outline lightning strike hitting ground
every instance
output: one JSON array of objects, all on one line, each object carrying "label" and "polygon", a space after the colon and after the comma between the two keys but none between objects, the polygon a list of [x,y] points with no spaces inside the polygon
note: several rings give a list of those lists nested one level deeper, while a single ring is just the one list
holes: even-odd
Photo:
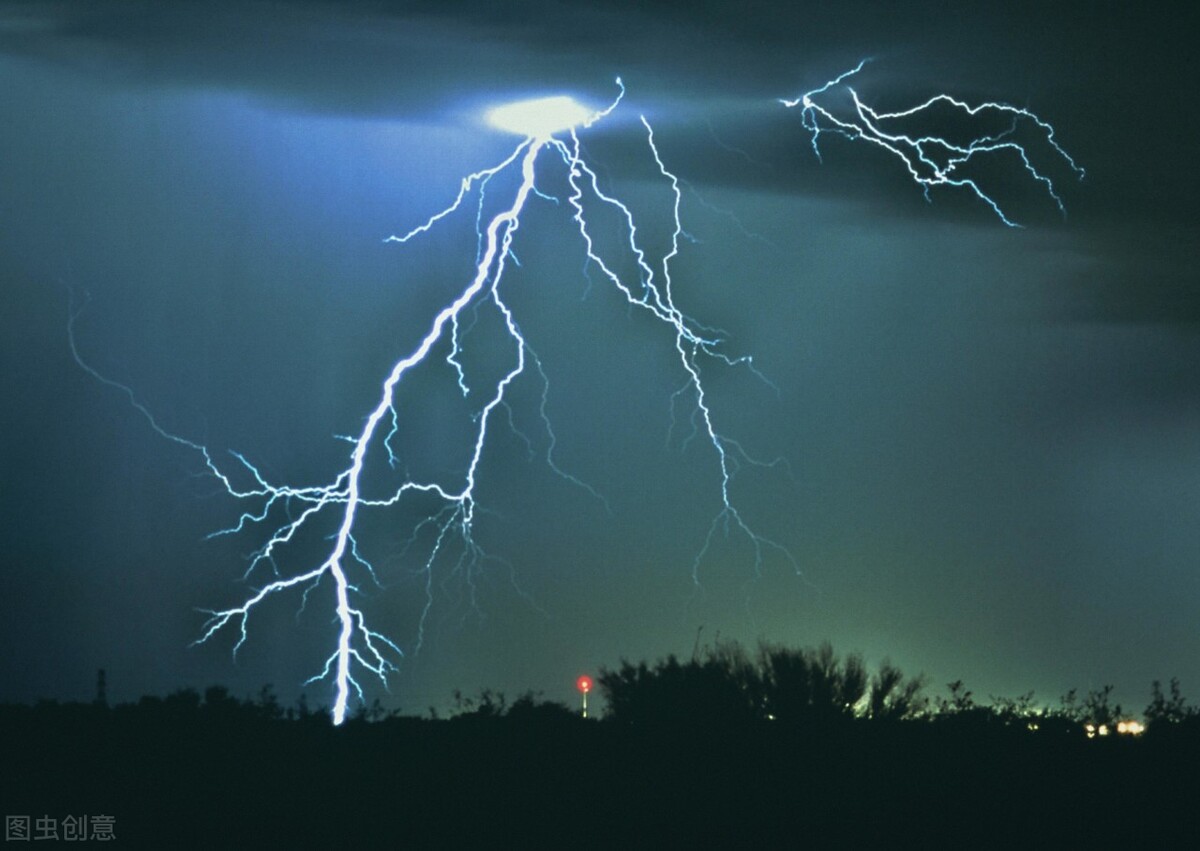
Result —
[{"label": "lightning strike hitting ground", "polygon": [[[692,401],[693,436],[704,436],[713,447],[719,475],[720,506],[693,564],[693,580],[718,531],[742,533],[753,546],[757,574],[769,547],[791,561],[786,549],[754,532],[733,504],[729,488],[740,463],[762,465],[718,430],[702,378],[703,358],[729,367],[742,366],[757,374],[750,358],[724,354],[722,333],[693,321],[676,306],[670,268],[685,234],[680,220],[681,182],[663,163],[649,121],[641,117],[652,162],[673,193],[671,242],[661,257],[651,260],[640,240],[631,208],[602,190],[598,174],[584,159],[579,133],[613,112],[625,93],[618,78],[619,94],[607,108],[593,112],[564,96],[499,106],[486,115],[491,126],[525,137],[502,163],[466,176],[453,203],[403,235],[387,237],[387,242],[406,244],[461,210],[475,193],[476,267],[468,284],[436,314],[419,344],[392,366],[358,435],[342,437],[352,445],[347,465],[326,484],[301,486],[272,483],[242,453],[230,452],[237,463],[226,471],[206,446],[165,430],[129,387],[104,376],[82,359],[73,337],[78,310],[73,307],[68,324],[71,352],[82,368],[104,384],[122,392],[158,434],[201,455],[205,467],[229,495],[250,505],[233,526],[213,535],[244,533],[252,527],[272,529],[251,560],[246,579],[265,563],[277,577],[231,608],[205,611],[210,616],[195,644],[203,644],[232,622],[238,629],[234,655],[247,639],[250,613],[267,599],[293,588],[301,589],[301,611],[320,584],[332,585],[337,638],[322,670],[307,682],[331,679],[334,687],[333,723],[343,723],[352,691],[361,701],[364,695],[355,673],[369,672],[385,683],[404,653],[396,643],[367,626],[365,614],[351,602],[356,574],[378,584],[374,569],[355,538],[361,511],[394,507],[407,498],[433,500],[441,505],[416,523],[409,545],[423,535],[433,537],[421,566],[426,588],[415,644],[419,648],[431,604],[434,564],[453,558],[452,540],[461,544],[454,569],[477,563],[485,554],[473,539],[477,479],[493,416],[499,407],[512,415],[505,395],[531,362],[542,386],[540,414],[550,443],[545,458],[550,469],[601,499],[588,485],[558,467],[552,456],[556,438],[544,411],[549,385],[540,361],[527,343],[500,287],[507,262],[519,265],[512,248],[529,196],[559,202],[537,189],[535,166],[541,156],[565,170],[566,199],[590,264],[634,307],[662,322],[672,336],[685,381],[670,398],[672,412],[681,398]],[[1018,227],[964,169],[986,155],[1014,154],[1063,211],[1062,200],[1015,136],[1029,124],[1081,179],[1084,172],[1055,141],[1053,128],[1030,111],[990,101],[976,106],[940,94],[911,109],[883,113],[866,106],[844,81],[862,70],[866,59],[855,68],[784,105],[798,107],[819,159],[819,135],[827,132],[869,141],[900,158],[928,199],[929,188],[942,185],[969,188],[1008,226]],[[465,471],[424,480],[409,477],[383,488],[365,473],[369,457],[393,471],[402,466],[393,445],[403,419],[396,393],[407,373],[428,361],[439,344],[450,349],[444,360],[453,368],[462,397],[477,401]],[[500,377],[474,388],[463,361],[463,340],[483,309],[493,309],[503,326],[511,359]],[[911,136],[884,128],[926,115],[943,107],[962,119],[1001,118],[1009,125],[961,143],[936,135]],[[296,539],[324,523],[335,529],[323,556],[285,576],[277,565]],[[489,218],[483,214],[489,182],[515,169],[520,178],[511,202]],[[604,248],[588,222],[587,211],[605,209],[622,223],[620,246]],[[851,117],[838,117],[819,101],[841,86],[849,95]],[[636,275],[622,277],[620,261],[632,261]],[[247,477],[252,484],[239,487],[234,480]]]},{"label": "lightning strike hitting ground", "polygon": [[[819,137],[823,133],[835,133],[852,140],[859,139],[872,143],[900,158],[914,181],[921,187],[927,201],[931,187],[946,186],[967,188],[990,207],[1003,223],[1011,227],[1021,227],[1006,215],[996,200],[982,189],[975,178],[961,174],[971,162],[1008,152],[1018,157],[1027,173],[1044,187],[1065,218],[1065,207],[1051,180],[1033,164],[1026,146],[1013,138],[1024,123],[1033,125],[1049,147],[1081,180],[1085,173],[1056,141],[1054,128],[1029,110],[995,102],[985,102],[974,106],[945,94],[939,94],[912,108],[893,112],[879,112],[864,104],[855,89],[843,82],[859,73],[870,60],[864,58],[856,67],[793,100],[779,99],[788,108],[801,107],[801,122],[812,133],[811,142],[814,153],[820,159]],[[884,126],[901,124],[916,117],[926,117],[935,109],[943,106],[963,117],[974,119],[984,116],[1004,119],[1008,125],[1005,129],[955,142],[942,135],[909,135],[897,131],[886,132]],[[829,108],[818,103],[818,97],[843,88],[852,102],[852,116],[838,118]]]},{"label": "lightning strike hitting ground", "polygon": [[[540,413],[549,437],[548,465],[556,472],[598,496],[589,486],[559,469],[552,457],[555,437],[545,416],[546,375],[502,295],[501,284],[507,261],[517,262],[511,247],[530,195],[556,201],[535,188],[535,164],[544,152],[552,165],[560,159],[569,193],[566,199],[586,251],[587,260],[636,308],[646,311],[669,328],[686,381],[671,403],[688,394],[693,401],[695,433],[705,435],[716,453],[721,505],[695,562],[693,576],[718,529],[740,531],[754,546],[756,572],[761,568],[764,547],[787,551],[751,530],[730,499],[730,484],[740,462],[756,464],[736,442],[719,435],[702,381],[700,361],[705,355],[727,366],[754,368],[749,357],[732,357],[721,352],[722,335],[693,321],[675,305],[670,269],[683,231],[680,219],[680,183],[661,160],[649,121],[641,117],[653,163],[674,192],[670,248],[657,261],[647,258],[630,208],[602,190],[596,171],[585,162],[578,132],[608,115],[620,103],[625,91],[618,78],[619,94],[607,108],[594,112],[563,96],[493,108],[486,117],[490,125],[525,137],[502,163],[466,176],[453,203],[403,235],[388,237],[387,242],[407,243],[463,208],[472,192],[479,194],[475,214],[478,239],[476,271],[467,285],[437,313],[417,347],[395,363],[381,385],[379,398],[357,435],[342,437],[353,446],[348,463],[327,485],[296,486],[271,482],[242,453],[230,453],[254,486],[240,489],[205,446],[164,430],[129,387],[101,375],[81,358],[74,341],[75,309],[68,324],[72,352],[80,366],[106,385],[121,390],[157,433],[200,454],[207,469],[231,496],[251,504],[234,525],[214,535],[241,533],[256,525],[271,528],[271,516],[284,516],[252,558],[246,579],[264,562],[277,576],[233,608],[212,611],[195,644],[205,643],[230,623],[237,624],[235,654],[247,639],[250,614],[263,601],[289,589],[301,588],[301,610],[319,585],[332,584],[337,640],[321,671],[307,682],[331,678],[335,694],[333,724],[343,723],[352,691],[362,701],[364,692],[355,676],[365,670],[385,682],[404,654],[398,645],[367,625],[364,613],[350,601],[357,591],[353,573],[376,582],[373,565],[360,549],[354,533],[362,511],[396,506],[409,495],[436,500],[441,505],[416,525],[410,544],[431,530],[433,541],[422,563],[427,592],[415,643],[419,648],[432,599],[432,577],[436,560],[452,558],[450,543],[456,537],[462,545],[455,568],[484,555],[471,536],[476,512],[476,482],[494,412],[507,404],[506,393],[532,361],[543,388]],[[434,347],[445,345],[463,397],[475,397],[462,361],[465,312],[470,307],[474,316],[489,305],[499,314],[511,348],[511,362],[500,379],[486,384],[482,405],[473,413],[474,433],[464,474],[436,480],[407,479],[379,493],[364,474],[369,457],[384,457],[392,469],[401,466],[392,446],[403,418],[396,391],[409,371],[430,360]],[[331,521],[336,528],[325,556],[292,574],[280,575],[278,564],[301,532]],[[485,192],[490,181],[515,168],[521,177],[511,203],[483,226]],[[619,250],[602,250],[584,211],[607,207],[621,221],[624,240]],[[617,273],[619,256],[635,260],[636,281]]]}]

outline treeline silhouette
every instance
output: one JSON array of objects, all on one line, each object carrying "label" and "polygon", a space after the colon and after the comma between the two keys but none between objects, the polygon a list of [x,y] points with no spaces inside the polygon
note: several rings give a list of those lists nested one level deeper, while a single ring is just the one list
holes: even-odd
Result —
[{"label": "treeline silhouette", "polygon": [[0,706],[0,797],[7,816],[112,815],[120,846],[153,848],[496,847],[698,848],[889,847],[1196,847],[1200,842],[1200,711],[1184,698],[1178,680],[1152,684],[1143,736],[1119,735],[1115,726],[1128,718],[1107,687],[1042,705],[1031,694],[980,701],[958,680],[935,696],[924,677],[907,675],[886,661],[871,669],[858,654],[838,656],[829,644],[801,649],[762,644],[752,652],[726,642],[680,658],[621,663],[595,677],[608,708],[601,719],[582,719],[577,710],[529,693],[510,701],[500,692],[457,693],[448,717],[404,715],[373,701],[335,729],[325,709],[301,700],[284,707],[269,686],[244,699],[217,685],[110,707],[104,701]]},{"label": "treeline silhouette", "polygon": [[623,661],[617,669],[603,669],[597,680],[607,698],[609,720],[625,724],[731,726],[769,721],[780,725],[803,724],[827,729],[850,723],[906,721],[941,728],[1008,729],[1020,732],[1079,735],[1105,728],[1104,735],[1117,735],[1121,720],[1137,720],[1156,736],[1200,737],[1200,707],[1188,705],[1177,678],[1172,679],[1165,694],[1160,681],[1151,683],[1151,702],[1136,719],[1112,699],[1113,686],[1107,685],[1082,697],[1073,689],[1050,706],[1036,703],[1032,690],[1014,698],[993,695],[988,703],[979,703],[960,679],[947,685],[949,696],[929,697],[924,675],[909,677],[887,659],[872,673],[859,653],[839,657],[828,642],[816,648],[793,648],[761,643],[753,657],[734,641],[703,649],[685,663],[673,655],[652,664]]}]

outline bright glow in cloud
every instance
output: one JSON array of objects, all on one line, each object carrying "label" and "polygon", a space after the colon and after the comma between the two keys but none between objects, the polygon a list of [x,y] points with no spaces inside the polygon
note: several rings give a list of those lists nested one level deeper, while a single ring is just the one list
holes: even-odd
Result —
[{"label": "bright glow in cloud", "polygon": [[592,117],[592,112],[568,96],[555,96],[516,102],[492,108],[486,113],[485,118],[489,125],[505,131],[541,139],[548,138],[554,134],[584,124]]}]

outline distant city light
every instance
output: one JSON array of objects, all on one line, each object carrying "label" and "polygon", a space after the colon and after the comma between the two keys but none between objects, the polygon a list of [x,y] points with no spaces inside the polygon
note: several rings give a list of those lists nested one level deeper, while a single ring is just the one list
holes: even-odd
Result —
[{"label": "distant city light", "polygon": [[[1117,722],[1115,729],[1115,734],[1126,736],[1138,736],[1144,733],[1145,727],[1140,721],[1130,719]],[[1089,739],[1108,736],[1114,732],[1114,728],[1106,724],[1096,725],[1088,722],[1084,727],[1086,735]]]}]

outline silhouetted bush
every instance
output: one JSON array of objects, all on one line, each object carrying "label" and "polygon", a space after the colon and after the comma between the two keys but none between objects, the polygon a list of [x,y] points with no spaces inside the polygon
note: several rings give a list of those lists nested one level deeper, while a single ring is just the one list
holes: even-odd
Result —
[{"label": "silhouetted bush", "polygon": [[542,724],[546,725],[573,724],[582,721],[580,713],[559,702],[541,700],[538,696],[529,691],[514,700],[504,717],[525,724]]},{"label": "silhouetted bush", "polygon": [[1170,737],[1176,740],[1190,737],[1194,741],[1200,741],[1200,708],[1188,705],[1181,692],[1180,684],[1178,678],[1172,678],[1169,683],[1167,695],[1163,693],[1161,682],[1156,680],[1152,684],[1152,698],[1144,713],[1147,727],[1147,733],[1156,738]]},{"label": "silhouetted bush", "polygon": [[866,715],[871,719],[877,721],[895,721],[910,720],[920,716],[927,705],[927,701],[921,693],[925,684],[924,676],[919,676],[906,679],[902,672],[885,659],[881,664],[879,670],[872,679]]},{"label": "silhouetted bush", "polygon": [[762,717],[761,684],[756,671],[736,645],[727,645],[704,653],[701,658],[681,663],[673,654],[649,667],[644,661],[635,665],[623,660],[618,670],[601,669],[597,682],[607,701],[609,718],[620,723],[659,725],[734,725],[743,724]]},{"label": "silhouetted bush", "polygon": [[828,642],[812,650],[762,644],[753,663],[738,644],[730,642],[707,649],[685,664],[672,655],[652,665],[623,661],[617,670],[602,669],[597,681],[608,702],[608,717],[625,724],[675,724],[734,725],[767,720],[786,725],[826,725],[863,718],[885,721],[909,720],[920,716],[928,703],[923,696],[923,677],[908,678],[886,659],[871,677],[860,654],[839,658]]},{"label": "silhouetted bush", "polygon": [[828,642],[815,649],[793,649],[768,645],[760,645],[757,675],[763,696],[767,718],[784,723],[811,723],[826,724],[854,718],[867,693],[868,675],[861,655],[853,654],[840,661]]}]

